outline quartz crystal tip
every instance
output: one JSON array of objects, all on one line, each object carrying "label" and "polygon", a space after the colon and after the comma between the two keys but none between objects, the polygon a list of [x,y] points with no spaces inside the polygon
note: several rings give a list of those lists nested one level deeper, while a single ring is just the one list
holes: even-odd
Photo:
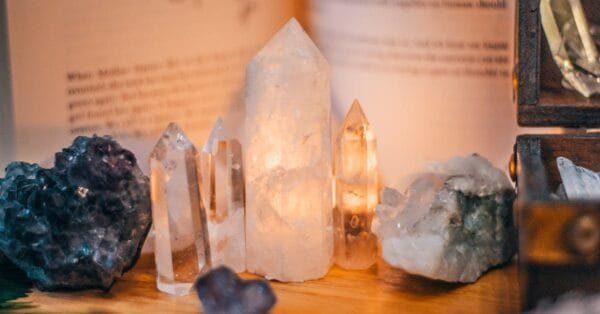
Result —
[{"label": "quartz crystal tip", "polygon": [[575,165],[570,159],[563,157],[557,157],[557,164],[562,181],[562,185],[567,199],[600,199],[600,174],[588,169]]},{"label": "quartz crystal tip", "polygon": [[197,157],[197,152],[194,146],[177,125],[171,123],[167,128],[158,141],[150,157],[152,214],[154,223],[155,247],[155,261],[157,273],[157,286],[159,290],[175,295],[184,295],[190,293],[195,278],[209,270],[211,266],[206,214],[202,207],[199,186],[199,175]]},{"label": "quartz crystal tip", "polygon": [[212,153],[215,143],[220,140],[223,140],[223,122],[221,118],[217,118],[210,133],[206,142],[202,150],[205,153]]},{"label": "quartz crystal tip", "polygon": [[222,266],[215,269],[198,279],[195,285],[198,295],[202,303],[204,312],[208,314],[215,313],[263,314],[268,312],[275,304],[277,299],[269,283],[263,280],[242,280],[231,270],[226,267]]}]

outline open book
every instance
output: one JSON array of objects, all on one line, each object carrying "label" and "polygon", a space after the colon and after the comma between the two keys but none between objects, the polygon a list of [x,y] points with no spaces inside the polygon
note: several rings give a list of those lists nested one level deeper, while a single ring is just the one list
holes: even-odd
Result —
[{"label": "open book", "polygon": [[514,23],[514,1],[495,0],[479,1],[383,1],[220,0],[76,1],[0,0],[0,168],[13,159],[47,163],[60,148],[68,145],[74,136],[81,134],[112,134],[137,154],[143,167],[156,139],[169,122],[176,121],[200,147],[218,115],[235,125],[243,111],[244,66],[254,53],[293,15],[299,18],[331,64],[334,114],[339,120],[355,98],[360,100],[378,138],[378,152],[384,180],[395,184],[427,162],[477,151],[501,166],[508,157],[517,131],[512,102],[511,82]]}]

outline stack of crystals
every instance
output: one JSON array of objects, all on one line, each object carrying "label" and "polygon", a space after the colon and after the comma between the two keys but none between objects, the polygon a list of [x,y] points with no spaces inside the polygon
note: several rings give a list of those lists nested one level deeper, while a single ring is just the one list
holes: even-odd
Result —
[{"label": "stack of crystals", "polygon": [[542,25],[553,57],[563,76],[563,83],[566,87],[574,89],[584,96],[589,97],[593,94],[600,93],[600,64],[596,44],[593,38],[580,0],[540,0],[540,13]]},{"label": "stack of crystals", "polygon": [[197,277],[210,269],[210,252],[205,213],[201,205],[201,197],[198,183],[197,152],[195,147],[179,128],[174,124],[170,124],[162,135],[151,154],[150,158],[151,174],[151,196],[155,238],[155,258],[157,273],[157,286],[159,290],[175,295],[188,295]]},{"label": "stack of crystals", "polygon": [[245,271],[245,249],[244,202],[244,183],[242,161],[242,150],[239,141],[235,139],[229,139],[221,119],[217,119],[201,154],[201,163],[202,185],[204,207],[207,211],[208,227],[210,242],[212,262],[213,266],[225,265],[237,272]]},{"label": "stack of crystals", "polygon": [[246,225],[247,269],[251,272],[282,281],[301,281],[319,278],[325,275],[330,267],[333,251],[330,116],[330,99],[329,66],[317,48],[294,18],[284,26],[248,64],[246,70],[246,132],[244,162],[246,173]]},{"label": "stack of crystals", "polygon": [[371,223],[375,208],[378,203],[378,179],[375,135],[359,103],[355,100],[346,116],[339,133],[334,150],[335,162],[334,166],[336,193],[336,206],[334,210],[335,258],[336,264],[347,269],[365,269],[369,267],[375,262],[377,241],[375,236],[371,231]]}]

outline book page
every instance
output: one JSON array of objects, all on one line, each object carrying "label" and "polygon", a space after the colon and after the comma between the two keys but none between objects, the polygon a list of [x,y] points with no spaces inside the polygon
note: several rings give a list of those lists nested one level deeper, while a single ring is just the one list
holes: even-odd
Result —
[{"label": "book page", "polygon": [[52,160],[54,152],[69,144],[75,135],[112,134],[134,151],[143,166],[159,135],[169,122],[177,122],[197,146],[201,147],[216,118],[241,109],[245,63],[295,13],[295,1],[268,0],[262,1],[238,0],[206,1],[198,0],[147,0],[143,1],[69,0],[44,1],[28,0],[6,0],[13,103],[15,152],[11,158],[37,162]]},{"label": "book page", "polygon": [[515,2],[510,0],[406,0],[384,1],[325,0],[311,2],[310,15],[313,35],[332,67],[333,104],[337,118],[341,120],[354,99],[359,99],[376,133],[381,173],[386,184],[405,186],[412,174],[423,170],[427,163],[476,152],[488,158],[497,166],[505,170],[518,130],[516,122],[516,108],[513,104],[512,80],[515,18]]}]

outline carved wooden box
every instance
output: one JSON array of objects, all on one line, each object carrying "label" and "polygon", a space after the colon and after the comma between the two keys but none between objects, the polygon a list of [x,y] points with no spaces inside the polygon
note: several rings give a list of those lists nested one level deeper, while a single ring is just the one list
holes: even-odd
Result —
[{"label": "carved wooden box", "polygon": [[[547,135],[522,135],[517,138],[511,168],[511,174],[517,185],[516,217],[519,228],[519,256],[521,283],[524,310],[532,308],[542,299],[551,299],[571,290],[590,292],[600,291],[600,201],[560,201],[550,197],[561,182],[556,162],[558,156],[568,157],[576,164],[600,172],[600,134],[586,133],[583,128],[600,128],[600,97],[596,96],[588,99],[562,87],[560,73],[552,58],[540,23],[539,0],[518,0],[518,16],[516,84],[519,126],[558,126],[581,129],[573,134]],[[581,0],[590,23],[600,24],[600,0]]]}]

